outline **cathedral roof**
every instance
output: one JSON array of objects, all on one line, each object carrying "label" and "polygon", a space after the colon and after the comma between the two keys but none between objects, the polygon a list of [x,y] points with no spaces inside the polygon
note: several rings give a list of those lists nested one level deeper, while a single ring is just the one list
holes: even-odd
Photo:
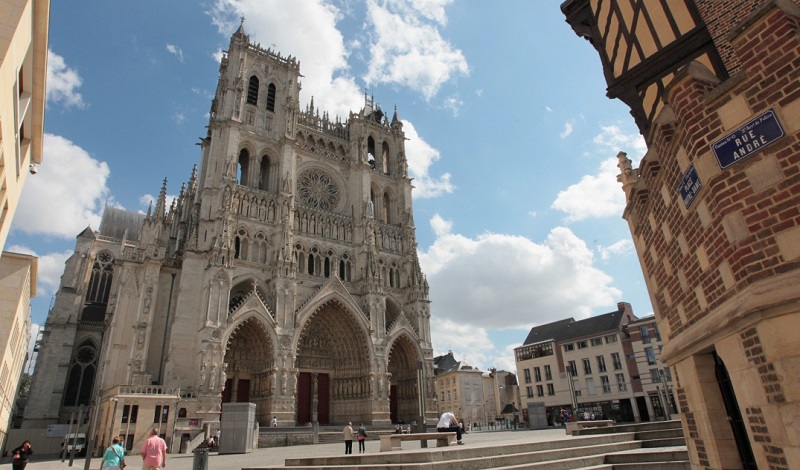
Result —
[{"label": "cathedral roof", "polygon": [[125,239],[133,241],[138,241],[139,239],[141,228],[145,218],[145,214],[127,211],[123,209],[110,207],[106,207],[100,223],[99,234],[108,237],[118,239]]}]

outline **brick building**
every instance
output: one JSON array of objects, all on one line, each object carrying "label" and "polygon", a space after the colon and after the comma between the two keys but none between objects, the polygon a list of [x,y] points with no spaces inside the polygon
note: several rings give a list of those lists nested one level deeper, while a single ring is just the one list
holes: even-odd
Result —
[{"label": "brick building", "polygon": [[627,201],[623,217],[628,221],[664,342],[661,359],[671,367],[691,460],[694,468],[800,468],[800,382],[797,367],[800,357],[797,324],[800,319],[800,149],[800,4],[799,0],[721,1],[694,0],[609,2],[600,0],[568,0],[560,6],[570,26],[597,49],[608,85],[608,96],[626,102],[649,148],[636,169],[624,153],[619,154],[620,177]]}]

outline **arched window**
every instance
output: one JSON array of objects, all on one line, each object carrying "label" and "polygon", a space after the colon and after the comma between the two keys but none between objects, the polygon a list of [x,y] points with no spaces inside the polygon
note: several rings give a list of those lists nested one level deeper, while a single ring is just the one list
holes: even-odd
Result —
[{"label": "arched window", "polygon": [[86,340],[74,351],[69,364],[69,375],[66,384],[64,398],[64,406],[71,406],[88,405],[90,401],[97,365],[97,348],[91,341]]},{"label": "arched window", "polygon": [[256,234],[255,241],[253,247],[254,254],[253,255],[253,262],[266,263],[267,244],[265,235],[260,232]]},{"label": "arched window", "polygon": [[383,215],[382,220],[387,224],[391,223],[390,216],[390,198],[388,193],[384,193],[383,198],[382,211]]},{"label": "arched window", "polygon": [[339,262],[339,278],[344,281],[351,281],[351,263],[347,254],[343,254]]},{"label": "arched window", "polygon": [[387,143],[383,141],[382,148],[381,161],[382,169],[384,174],[389,174],[389,147]]},{"label": "arched window", "polygon": [[247,104],[257,105],[259,88],[259,79],[254,75],[250,77],[248,86],[247,97]]},{"label": "arched window", "polygon": [[327,255],[324,259],[323,272],[323,276],[326,278],[330,277],[330,259]]},{"label": "arched window", "polygon": [[234,257],[238,259],[248,260],[248,253],[249,241],[247,236],[247,232],[243,229],[239,229],[237,232],[234,243],[235,243],[235,250]]},{"label": "arched window", "polygon": [[248,177],[249,161],[249,153],[247,149],[242,149],[240,152],[238,162],[238,180],[240,185],[246,186],[249,179]]},{"label": "arched window", "polygon": [[309,254],[308,257],[308,266],[307,273],[312,275],[316,273],[314,269],[315,265],[315,260],[314,262],[315,255],[313,254]]},{"label": "arched window", "polygon": [[95,303],[106,304],[108,301],[113,275],[113,257],[109,252],[103,251],[98,254],[93,266],[86,297],[86,303]]},{"label": "arched window", "polygon": [[274,112],[275,110],[276,88],[274,84],[270,83],[268,87],[268,91],[266,109],[267,111]]},{"label": "arched window", "polygon": [[375,166],[375,156],[376,154],[375,143],[374,139],[370,136],[369,138],[368,136],[368,146],[367,150],[368,154],[368,159],[374,170]]},{"label": "arched window", "polygon": [[370,213],[368,214],[369,218],[374,219],[375,219],[375,211],[376,207],[375,200],[375,195],[373,190],[370,190],[370,205],[369,210],[370,208]]},{"label": "arched window", "polygon": [[391,265],[389,275],[390,279],[389,280],[390,287],[396,288],[400,288],[400,270],[396,262],[392,262]]},{"label": "arched window", "polygon": [[260,169],[260,173],[259,178],[258,189],[266,191],[269,191],[270,165],[269,157],[265,155],[261,157]]}]

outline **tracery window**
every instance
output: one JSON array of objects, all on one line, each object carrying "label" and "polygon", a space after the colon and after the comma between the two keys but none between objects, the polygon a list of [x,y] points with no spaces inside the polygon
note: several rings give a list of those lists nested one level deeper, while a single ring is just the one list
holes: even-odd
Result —
[{"label": "tracery window", "polygon": [[260,168],[260,173],[258,183],[258,189],[265,191],[269,191],[270,167],[270,162],[268,156],[264,155],[261,159]]},{"label": "tracery window", "polygon": [[259,85],[259,79],[254,75],[250,77],[248,86],[247,97],[247,104],[257,105]]},{"label": "tracery window", "polygon": [[382,151],[381,160],[382,170],[384,174],[389,174],[389,147],[387,143],[383,141],[382,147]]},{"label": "tracery window", "polygon": [[398,266],[396,262],[392,262],[390,267],[389,274],[389,283],[390,287],[397,288],[401,287],[400,284],[400,271]]},{"label": "tracery window", "polygon": [[338,187],[333,178],[324,172],[316,169],[312,169],[301,174],[298,180],[298,193],[299,197],[303,203],[313,208],[329,211],[334,209],[338,204],[340,195]]},{"label": "tracery window", "polygon": [[238,162],[238,176],[237,180],[240,185],[246,186],[249,180],[248,175],[249,165],[250,161],[249,157],[249,153],[247,149],[242,149],[240,152]]},{"label": "tracery window", "polygon": [[234,256],[235,258],[244,260],[248,260],[249,246],[249,242],[248,238],[247,233],[244,229],[238,229],[234,242],[234,250],[235,248]]},{"label": "tracery window", "polygon": [[71,406],[88,405],[90,401],[97,365],[97,349],[92,341],[86,339],[73,353],[69,367],[69,376],[66,383],[64,398],[64,406]]},{"label": "tracery window", "polygon": [[271,112],[275,112],[276,89],[274,84],[270,83],[268,87],[267,94],[267,99],[266,110]]},{"label": "tracery window", "polygon": [[388,224],[391,223],[390,216],[390,208],[391,206],[390,201],[390,197],[388,193],[384,193],[383,197],[382,218],[384,222]]},{"label": "tracery window", "polygon": [[343,254],[339,262],[339,278],[344,281],[351,281],[351,263],[347,254]]},{"label": "tracery window", "polygon": [[113,275],[113,256],[108,252],[104,251],[99,253],[93,265],[86,297],[86,303],[97,303],[106,304],[108,301]]}]

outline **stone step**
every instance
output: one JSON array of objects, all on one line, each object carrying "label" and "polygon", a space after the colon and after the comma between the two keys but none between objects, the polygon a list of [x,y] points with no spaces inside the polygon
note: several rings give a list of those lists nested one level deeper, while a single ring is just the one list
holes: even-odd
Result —
[{"label": "stone step", "polygon": [[[294,459],[286,459],[284,467],[259,467],[259,470],[269,470],[281,468],[291,468],[295,470],[340,470],[344,468],[352,468],[376,470],[393,470],[417,468],[428,470],[441,470],[450,469],[457,461],[459,467],[467,467],[474,470],[497,468],[532,468],[538,464],[541,469],[558,462],[559,468],[579,468],[603,463],[605,454],[641,448],[641,442],[627,441],[581,446],[575,446],[575,441],[565,440],[546,443],[537,443],[469,448],[463,447],[434,448],[428,452],[402,452]],[[530,451],[531,447],[537,450]]]},{"label": "stone step", "polygon": [[663,430],[683,430],[680,421],[662,421],[619,424],[609,427],[585,428],[576,432],[580,436],[588,435],[607,434],[617,432],[641,432]]},{"label": "stone step", "polygon": [[643,447],[646,448],[673,447],[680,446],[685,446],[686,444],[685,438],[681,436],[681,437],[650,439],[642,440]]},{"label": "stone step", "polygon": [[610,453],[606,455],[606,463],[617,464],[655,462],[688,461],[688,453],[685,447],[678,449],[670,449],[646,450],[631,452]]},{"label": "stone step", "polygon": [[667,438],[682,438],[684,437],[682,429],[666,429],[664,430],[658,430],[636,431],[635,434],[635,438],[639,440],[664,439]]}]

